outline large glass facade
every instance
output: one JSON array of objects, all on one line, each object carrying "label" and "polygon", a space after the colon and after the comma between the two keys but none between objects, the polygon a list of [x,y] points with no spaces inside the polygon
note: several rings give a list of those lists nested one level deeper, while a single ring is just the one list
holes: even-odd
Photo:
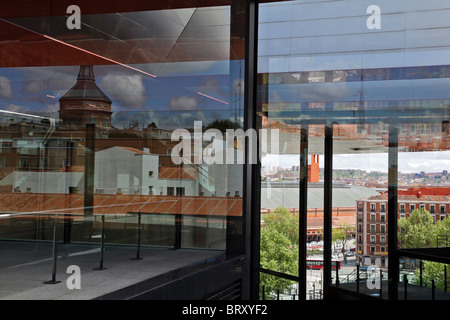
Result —
[{"label": "large glass facade", "polygon": [[[448,181],[449,153],[449,103],[448,84],[450,27],[448,23],[449,5],[446,1],[299,1],[260,4],[259,13],[258,110],[263,127],[279,131],[279,149],[262,159],[262,190],[261,211],[263,218],[261,247],[290,245],[292,253],[262,261],[263,273],[261,286],[267,298],[280,297],[280,291],[289,294],[283,298],[329,299],[328,285],[355,281],[357,268],[375,268],[383,274],[383,280],[403,281],[403,272],[409,271],[411,259],[396,251],[408,248],[405,238],[397,239],[397,224],[402,224],[399,219],[408,219],[405,207],[430,210],[433,221],[445,220],[448,215],[447,207],[450,190]],[[285,230],[286,238],[268,243],[266,237],[272,227],[270,219],[283,213],[296,217]],[[386,288],[382,298],[392,298],[391,294],[400,294],[391,287],[390,294]],[[289,235],[297,232],[300,224],[300,237],[291,241]],[[437,202],[442,202],[442,214],[436,214]],[[434,234],[432,240],[423,246],[437,246]],[[339,261],[340,269],[335,273],[335,265],[329,261]],[[415,269],[410,273],[419,278],[419,271]]]},{"label": "large glass facade", "polygon": [[[113,1],[83,1],[71,6],[55,1],[29,1],[22,7],[11,4],[0,5],[0,256],[0,299],[224,299],[231,298],[312,300],[369,296],[386,299],[406,299],[406,285],[433,281],[448,299],[442,279],[430,271],[448,264],[450,196],[449,155],[450,4],[445,0],[378,0],[212,1],[168,1]],[[416,219],[424,222],[417,232]],[[432,254],[422,251],[434,247]]]},{"label": "large glass facade", "polygon": [[[244,31],[239,27],[240,19],[231,27],[231,16],[239,14],[229,6],[192,7],[179,2],[168,7],[152,3],[136,6],[122,4],[113,9],[108,6],[85,5],[34,11],[7,10],[1,24],[6,33],[2,33],[0,81],[0,147],[1,193],[0,236],[2,261],[0,281],[0,299],[95,298],[163,273],[194,265],[204,265],[242,251],[242,194],[242,164],[224,161],[219,153],[226,131],[243,128]],[[68,290],[65,285],[68,265],[80,266],[83,284],[87,290]],[[45,287],[48,280],[59,285]]]}]

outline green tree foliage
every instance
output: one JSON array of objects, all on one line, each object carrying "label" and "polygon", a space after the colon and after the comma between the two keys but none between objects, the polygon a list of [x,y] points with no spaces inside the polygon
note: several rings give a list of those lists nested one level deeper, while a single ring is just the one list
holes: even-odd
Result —
[{"label": "green tree foliage", "polygon": [[[398,221],[399,232],[398,233],[399,245],[404,248],[412,248],[437,247],[437,235],[450,235],[450,219],[446,218],[442,220],[435,221],[432,215],[425,209],[411,211],[410,218],[400,218]],[[430,261],[423,261],[423,267],[422,280],[425,286],[431,286],[431,281],[434,280],[436,288],[442,290],[444,289],[444,264]],[[419,284],[419,279],[417,276],[414,281],[415,284]],[[450,272],[450,265],[447,265],[447,272]],[[420,271],[416,270],[417,274]]]},{"label": "green tree foliage", "polygon": [[[298,275],[298,215],[294,215],[285,208],[280,207],[272,212],[264,216],[264,225],[261,229],[261,266],[264,268],[293,275]],[[275,293],[277,289],[281,291],[290,287],[294,282],[289,280],[261,273],[261,286],[265,286],[265,294]]]},{"label": "green tree foliage", "polygon": [[399,230],[398,235],[399,245],[404,248],[420,248],[437,246],[437,232],[440,228],[440,222],[435,223],[433,216],[427,210],[423,209],[417,210],[413,210],[408,218],[403,217],[398,220],[398,228]]},{"label": "green tree foliage", "polygon": [[[450,272],[450,265],[446,265],[441,263],[429,261],[423,261],[423,273],[422,280],[424,286],[431,287],[432,285],[432,280],[434,280],[436,289],[440,290],[444,290],[445,286],[444,280],[445,281],[444,271],[445,265],[449,274]],[[418,276],[414,280],[415,285],[419,285],[419,280]],[[450,283],[447,279],[447,287]]]}]

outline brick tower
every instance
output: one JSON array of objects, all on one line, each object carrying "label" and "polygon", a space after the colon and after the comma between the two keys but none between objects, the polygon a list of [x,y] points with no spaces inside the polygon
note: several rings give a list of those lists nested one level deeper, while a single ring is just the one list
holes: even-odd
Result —
[{"label": "brick tower", "polygon": [[111,125],[111,101],[108,97],[96,84],[93,70],[93,66],[89,66],[81,65],[76,84],[59,99],[60,105],[59,115],[62,121],[63,127],[83,127],[87,124],[95,123],[98,128],[109,128]]}]

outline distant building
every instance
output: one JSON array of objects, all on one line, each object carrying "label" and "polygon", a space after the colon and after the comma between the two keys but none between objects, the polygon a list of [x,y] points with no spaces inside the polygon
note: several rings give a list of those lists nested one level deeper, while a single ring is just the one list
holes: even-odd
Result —
[{"label": "distant building", "polygon": [[[388,196],[386,192],[379,195],[363,198],[357,201],[357,225],[356,234],[358,261],[364,265],[376,265],[380,267],[387,267],[388,253]],[[450,187],[416,187],[398,191],[398,218],[404,217],[408,218],[411,212],[416,209],[424,208],[431,213],[436,221],[447,217],[450,213]]]},{"label": "distant building", "polygon": [[[332,207],[333,227],[337,227],[340,225],[349,225],[355,228],[356,214],[356,200],[362,198],[368,198],[379,194],[376,190],[357,185],[333,184],[333,196]],[[270,212],[274,210],[278,207],[284,207],[293,213],[298,213],[299,207],[299,186],[298,182],[263,182],[261,190],[261,211],[262,215]],[[307,241],[318,241],[322,240],[322,233],[324,217],[324,205],[323,201],[324,189],[322,183],[309,183],[307,204],[308,208],[307,227]]]},{"label": "distant building", "polygon": [[100,128],[107,128],[111,127],[111,106],[112,102],[109,98],[96,84],[93,70],[93,66],[87,66],[81,65],[76,84],[59,99],[60,105],[59,115],[62,122],[63,127],[69,127],[71,128],[82,127],[88,124],[94,124]]}]

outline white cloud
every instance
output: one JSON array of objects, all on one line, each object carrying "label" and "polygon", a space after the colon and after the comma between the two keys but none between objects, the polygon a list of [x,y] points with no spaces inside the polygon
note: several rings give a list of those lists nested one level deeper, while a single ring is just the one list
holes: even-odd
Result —
[{"label": "white cloud", "polygon": [[55,113],[59,111],[59,103],[54,103],[56,104],[47,104],[46,106],[39,110],[39,112],[46,113]]},{"label": "white cloud", "polygon": [[131,108],[139,108],[143,107],[146,99],[145,92],[145,87],[142,80],[142,76],[138,75],[106,74],[108,75],[103,76],[100,83],[100,87],[114,102],[118,102],[122,107]]},{"label": "white cloud", "polygon": [[11,104],[7,106],[4,109],[4,110],[9,111],[23,113],[27,112],[27,110],[26,110],[20,106],[15,104]]},{"label": "white cloud", "polygon": [[197,101],[195,98],[187,96],[175,96],[170,99],[169,104],[168,106],[170,110],[196,110],[197,108]]},{"label": "white cloud", "polygon": [[9,99],[13,98],[12,97],[11,81],[7,78],[2,76],[0,76],[0,98]]}]

